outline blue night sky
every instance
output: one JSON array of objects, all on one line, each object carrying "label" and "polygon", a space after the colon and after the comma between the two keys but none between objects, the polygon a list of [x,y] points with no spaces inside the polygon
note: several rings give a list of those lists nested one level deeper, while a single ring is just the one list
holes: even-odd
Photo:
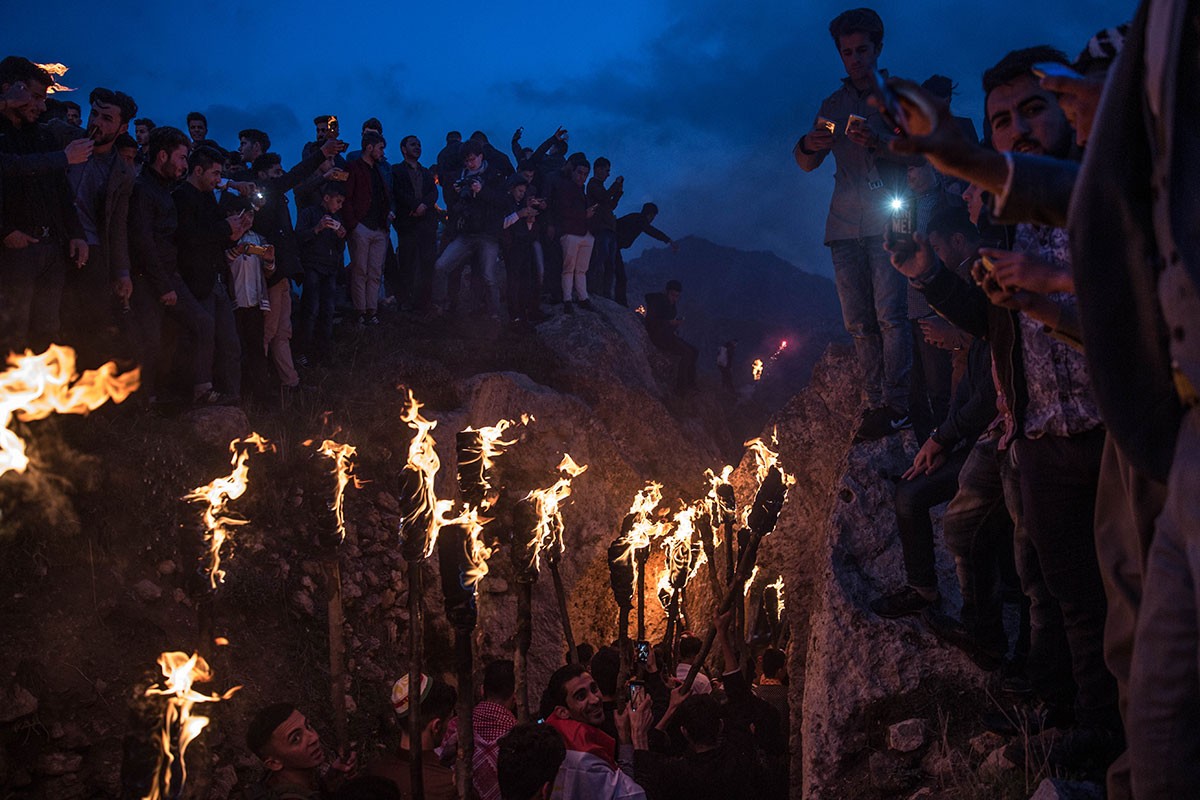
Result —
[{"label": "blue night sky", "polygon": [[[414,133],[422,139],[426,164],[433,160],[448,130],[484,130],[505,153],[514,128],[524,125],[526,145],[536,146],[560,124],[571,130],[570,148],[613,160],[613,174],[627,176],[621,213],[653,199],[663,209],[657,224],[676,238],[693,233],[739,249],[771,250],[812,273],[831,274],[822,236],[833,172],[831,159],[815,174],[803,174],[791,160],[790,149],[844,73],[827,31],[828,20],[851,5],[845,2],[666,0],[531,4],[461,2],[452,4],[261,2],[160,4],[117,0],[105,4],[33,3],[22,10],[21,32],[2,48],[42,62],[59,61],[72,66],[64,81],[83,105],[92,86],[125,90],[138,101],[141,115],[183,128],[186,111],[201,110],[209,119],[211,137],[232,148],[242,127],[263,128],[289,167],[313,134],[311,118],[319,112],[339,115],[343,136],[356,150],[359,125],[369,115],[382,119],[393,161],[402,135]],[[1076,56],[1092,33],[1133,17],[1134,0],[1016,0],[994,3],[889,0],[874,5],[888,28],[880,64],[895,74],[920,80],[937,71],[960,82],[954,110],[981,122],[980,73],[1011,49],[1046,42]]]}]

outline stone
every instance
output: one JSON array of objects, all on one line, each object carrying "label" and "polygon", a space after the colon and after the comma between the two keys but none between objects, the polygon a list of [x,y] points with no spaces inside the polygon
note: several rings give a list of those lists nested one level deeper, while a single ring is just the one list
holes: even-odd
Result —
[{"label": "stone", "polygon": [[20,684],[12,683],[0,693],[0,723],[11,722],[34,713],[38,710],[39,702],[37,698]]},{"label": "stone", "polygon": [[214,447],[227,448],[232,440],[246,437],[251,431],[251,426],[245,413],[239,406],[213,406],[192,409],[183,416],[194,437],[205,444]]},{"label": "stone", "polygon": [[917,772],[908,765],[906,759],[894,753],[883,751],[870,754],[868,761],[870,779],[872,786],[882,793],[892,795],[908,790],[919,778]]},{"label": "stone", "polygon": [[375,500],[376,504],[388,512],[395,514],[400,514],[400,509],[399,504],[396,498],[393,494],[379,490],[376,495]]},{"label": "stone", "polygon": [[307,592],[297,590],[292,596],[292,604],[299,610],[308,616],[315,616],[315,609],[313,599]]},{"label": "stone", "polygon": [[979,757],[983,757],[1001,747],[1005,746],[1006,742],[1005,737],[990,731],[986,731],[968,740],[972,752]]},{"label": "stone", "polygon": [[1056,778],[1045,778],[1039,785],[1029,800],[1102,800],[1105,796],[1104,788],[1099,784],[1082,781],[1073,781]]},{"label": "stone", "polygon": [[161,561],[157,564],[156,569],[159,575],[164,577],[175,573],[178,568],[174,561],[166,559]]},{"label": "stone", "polygon": [[155,583],[149,579],[143,579],[135,584],[132,588],[138,599],[145,603],[156,601],[162,596],[162,589]]},{"label": "stone", "polygon": [[925,743],[925,729],[924,720],[913,718],[891,725],[888,731],[888,746],[893,750],[903,753],[911,753],[921,748]]},{"label": "stone", "polygon": [[78,772],[83,765],[83,756],[75,753],[63,752],[52,752],[44,755],[38,759],[35,769],[36,774],[47,776],[62,776]]},{"label": "stone", "polygon": [[985,781],[991,781],[996,779],[1006,772],[1017,769],[1016,765],[1006,757],[1005,752],[1006,747],[999,747],[988,755],[978,769],[978,776]]},{"label": "stone", "polygon": [[934,797],[934,792],[932,788],[928,787],[922,787],[909,796],[908,800],[923,800]]},{"label": "stone", "polygon": [[509,582],[502,578],[487,576],[481,582],[481,587],[487,592],[493,594],[503,594],[508,592],[509,588]]}]

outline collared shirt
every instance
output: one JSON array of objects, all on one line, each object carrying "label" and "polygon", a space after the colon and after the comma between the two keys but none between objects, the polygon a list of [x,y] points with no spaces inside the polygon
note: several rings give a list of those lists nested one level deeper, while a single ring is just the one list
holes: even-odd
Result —
[{"label": "collared shirt", "polygon": [[104,222],[104,204],[109,177],[118,154],[115,147],[107,155],[95,154],[85,162],[68,166],[67,174],[72,192],[73,200],[89,246],[101,244],[100,230]]},{"label": "collared shirt", "polygon": [[[1026,405],[1023,435],[1033,440],[1046,435],[1069,436],[1086,432],[1102,425],[1099,410],[1094,397],[1084,354],[1048,334],[1043,323],[1020,313],[1019,318],[1021,346],[1028,400]],[[1069,237],[1065,229],[1023,224],[1017,227],[1014,250],[1036,256],[1057,266],[1070,266]],[[1076,301],[1070,293],[1054,293],[1047,296],[1060,305],[1072,306]]]}]

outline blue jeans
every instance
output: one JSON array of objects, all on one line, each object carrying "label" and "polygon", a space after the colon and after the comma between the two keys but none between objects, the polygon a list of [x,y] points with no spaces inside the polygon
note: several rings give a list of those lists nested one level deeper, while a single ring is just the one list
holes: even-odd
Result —
[{"label": "blue jeans", "polygon": [[333,320],[335,309],[338,273],[322,274],[311,268],[304,275],[304,287],[301,299],[300,328],[300,344],[303,353],[311,353],[317,341],[327,344],[333,340]]},{"label": "blue jeans", "polygon": [[499,254],[499,243],[495,237],[483,234],[459,234],[446,248],[435,263],[433,281],[433,299],[435,304],[444,307],[448,302],[451,284],[457,290],[463,269],[470,260],[474,258],[473,268],[486,286],[488,314],[498,316],[500,312],[499,294],[496,276],[496,267]]},{"label": "blue jeans", "polygon": [[886,405],[899,412],[907,413],[909,401],[909,374],[911,363],[910,325],[907,316],[907,280],[892,267],[881,236],[851,240],[838,240],[829,243],[835,272],[835,282],[841,306],[845,328],[853,340],[860,367],[863,372],[868,405],[873,408]]}]

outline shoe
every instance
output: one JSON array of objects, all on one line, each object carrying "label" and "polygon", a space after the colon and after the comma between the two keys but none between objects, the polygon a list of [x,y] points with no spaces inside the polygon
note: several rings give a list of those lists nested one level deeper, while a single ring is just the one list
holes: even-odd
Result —
[{"label": "shoe", "polygon": [[960,649],[983,671],[991,672],[1001,668],[1004,654],[984,645],[958,620],[929,607],[923,612],[923,619],[935,636],[945,643]]},{"label": "shoe", "polygon": [[240,404],[240,397],[233,394],[219,392],[214,389],[210,389],[195,398],[194,404],[201,406],[235,406]]},{"label": "shoe", "polygon": [[886,619],[895,619],[918,614],[936,603],[939,598],[928,599],[911,586],[906,586],[900,590],[891,594],[873,600],[869,605],[872,611],[879,616]]},{"label": "shoe", "polygon": [[1053,706],[1040,702],[1032,706],[1012,706],[989,711],[981,715],[980,721],[985,728],[994,733],[1010,736],[1023,735],[1035,735],[1050,730],[1070,727],[1074,722],[1073,712],[1061,706]]},{"label": "shoe", "polygon": [[597,312],[597,310],[593,304],[588,300],[585,299],[578,302],[578,306],[583,309],[592,312]]},{"label": "shoe", "polygon": [[376,313],[372,312],[363,316],[365,316],[364,324],[372,326],[379,325],[380,321]]},{"label": "shoe", "polygon": [[300,354],[294,354],[294,365],[301,367],[310,367],[310,361],[306,354],[298,353]]},{"label": "shoe", "polygon": [[895,433],[912,427],[910,418],[907,412],[901,412],[890,409],[886,409],[888,413],[886,421],[888,429],[885,434]]},{"label": "shoe", "polygon": [[574,313],[574,309],[573,304],[569,301],[563,301],[563,309],[564,313],[569,315]]}]

